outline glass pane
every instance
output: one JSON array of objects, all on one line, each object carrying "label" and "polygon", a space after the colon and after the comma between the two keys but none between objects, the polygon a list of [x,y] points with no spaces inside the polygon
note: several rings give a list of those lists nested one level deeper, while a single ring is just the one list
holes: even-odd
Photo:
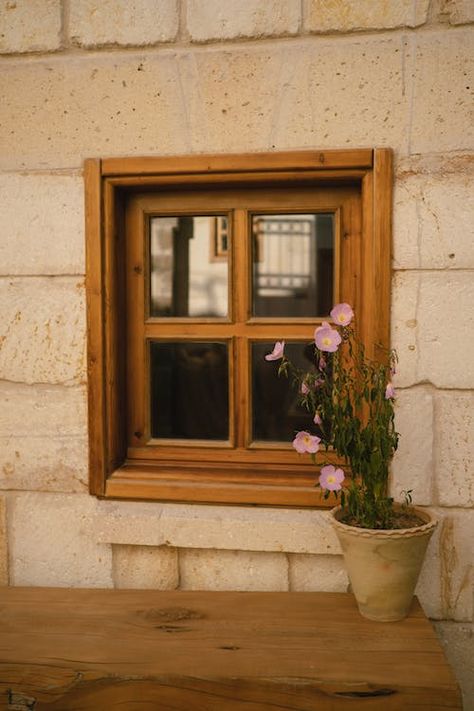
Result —
[{"label": "glass pane", "polygon": [[225,343],[191,341],[187,342],[152,341],[150,345],[151,407],[151,437],[157,438],[228,440],[229,430],[228,394],[229,390],[228,361],[228,349]]},{"label": "glass pane", "polygon": [[150,316],[155,317],[226,317],[228,310],[228,219],[224,216],[168,216],[166,217],[151,217],[150,222]]},{"label": "glass pane", "polygon": [[329,313],[333,304],[334,272],[334,215],[329,214],[295,214],[253,215],[252,222],[253,262],[253,315],[260,317],[310,317],[323,316]]},{"label": "glass pane", "polygon": [[[278,376],[278,370],[281,361],[266,361],[264,356],[272,351],[275,342],[252,343],[252,402],[253,440],[291,442],[297,431],[304,430],[317,434],[317,430],[308,411],[299,405],[299,394],[291,379],[284,376]],[[295,366],[307,372],[314,372],[314,343],[290,343],[285,344],[285,353]]]}]

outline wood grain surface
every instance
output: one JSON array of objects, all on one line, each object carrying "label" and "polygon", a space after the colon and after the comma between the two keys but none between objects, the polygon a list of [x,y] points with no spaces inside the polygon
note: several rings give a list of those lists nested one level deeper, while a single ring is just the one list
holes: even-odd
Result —
[{"label": "wood grain surface", "polygon": [[70,711],[107,711],[117,709],[144,711],[293,711],[421,710],[462,709],[457,685],[432,628],[416,601],[408,619],[394,623],[375,623],[359,616],[352,595],[338,593],[180,592],[28,588],[4,588],[0,590],[0,709],[22,709]]}]

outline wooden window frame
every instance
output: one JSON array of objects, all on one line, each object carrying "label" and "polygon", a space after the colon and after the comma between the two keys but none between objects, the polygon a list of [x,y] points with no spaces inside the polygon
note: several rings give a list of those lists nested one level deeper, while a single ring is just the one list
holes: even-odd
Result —
[{"label": "wooden window frame", "polygon": [[125,336],[120,325],[124,313],[123,286],[125,282],[124,266],[119,258],[125,241],[124,206],[126,197],[133,192],[177,188],[189,189],[207,186],[309,185],[334,186],[356,184],[361,194],[362,217],[356,257],[357,268],[349,277],[354,280],[355,305],[359,331],[369,353],[375,357],[389,348],[390,278],[392,188],[392,153],[389,148],[344,150],[178,157],[86,159],[84,166],[86,208],[86,282],[87,302],[90,494],[105,498],[308,507],[327,506],[315,484],[316,470],[310,461],[299,462],[290,474],[287,465],[244,467],[229,460],[226,464],[207,462],[178,467],[170,461],[127,460],[124,412],[126,400],[125,362],[123,357]]}]

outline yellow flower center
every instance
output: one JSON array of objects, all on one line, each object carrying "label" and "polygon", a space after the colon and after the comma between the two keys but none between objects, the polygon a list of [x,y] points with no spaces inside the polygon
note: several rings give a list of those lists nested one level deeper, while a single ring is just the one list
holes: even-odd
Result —
[{"label": "yellow flower center", "polygon": [[326,337],[324,338],[323,339],[323,344],[326,345],[331,345],[331,338],[327,337]]},{"label": "yellow flower center", "polygon": [[334,475],[329,475],[327,478],[327,482],[330,483],[335,483],[336,479]]}]

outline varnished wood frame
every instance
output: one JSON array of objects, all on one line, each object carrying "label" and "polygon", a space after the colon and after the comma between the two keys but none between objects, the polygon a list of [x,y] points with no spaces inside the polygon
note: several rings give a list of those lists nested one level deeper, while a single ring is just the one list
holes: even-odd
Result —
[{"label": "varnished wood frame", "polygon": [[359,276],[361,312],[359,329],[369,351],[386,350],[389,345],[391,226],[392,194],[392,154],[390,149],[372,149],[181,157],[87,159],[84,165],[86,208],[86,234],[89,436],[90,458],[90,493],[100,497],[135,499],[310,507],[326,505],[314,485],[314,470],[308,465],[305,473],[299,472],[290,478],[284,466],[260,467],[258,471],[244,471],[230,460],[223,466],[206,462],[206,470],[191,462],[178,471],[172,462],[127,461],[123,397],[125,364],[121,355],[124,347],[123,336],[118,325],[118,314],[123,313],[123,295],[118,283],[124,279],[123,268],[117,260],[117,245],[123,242],[123,197],[128,191],[152,187],[169,186],[185,187],[213,184],[239,185],[291,183],[335,185],[355,181],[360,187],[362,202],[362,262]]}]

